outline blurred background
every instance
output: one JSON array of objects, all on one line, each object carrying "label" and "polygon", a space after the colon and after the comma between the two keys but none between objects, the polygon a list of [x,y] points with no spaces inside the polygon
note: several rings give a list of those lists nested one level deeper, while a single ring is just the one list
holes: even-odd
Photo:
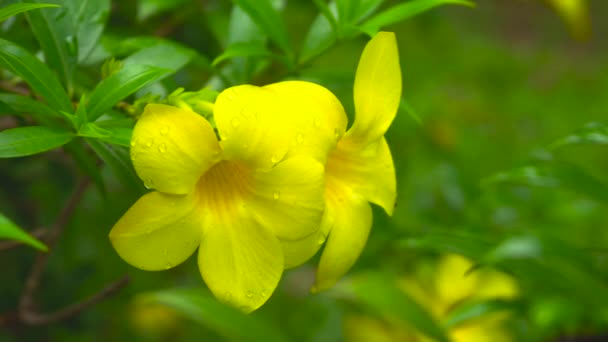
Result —
[{"label": "blurred background", "polygon": [[[262,308],[247,318],[219,305],[209,296],[193,258],[170,271],[144,272],[126,265],[111,248],[107,235],[113,225],[140,194],[121,183],[110,168],[99,166],[108,192],[103,196],[92,186],[87,189],[51,256],[36,297],[42,312],[49,312],[86,297],[127,273],[132,278],[128,286],[95,306],[52,325],[26,327],[8,320],[14,311],[37,253],[26,246],[0,250],[0,341],[43,340],[75,341],[88,340],[253,340],[276,335],[294,341],[427,341],[443,334],[457,341],[608,341],[608,173],[608,125],[608,20],[608,1],[587,1],[589,16],[569,17],[547,2],[536,0],[477,0],[475,8],[447,5],[383,28],[397,34],[403,77],[403,101],[399,112],[387,135],[397,169],[398,205],[392,218],[375,206],[373,231],[360,259],[344,281],[326,293],[309,295],[318,256],[302,267],[286,272],[277,291]],[[129,38],[146,36],[178,41],[211,61],[222,53],[233,35],[233,4],[227,1],[113,1],[102,40],[75,77],[83,89],[98,81],[100,67],[108,57],[122,58],[146,43]],[[191,63],[170,78],[139,91],[129,102],[150,92],[164,97],[179,86],[193,92],[209,85],[216,90],[239,83],[267,84],[287,78],[307,79],[325,85],[339,97],[353,120],[352,87],[357,63],[367,37],[359,36],[342,40],[290,70],[266,58],[241,57],[222,64],[223,78],[202,63]],[[41,155],[16,159],[0,159],[0,207],[3,213],[31,232],[51,226],[82,174],[68,156],[58,150]],[[296,51],[302,47],[311,24],[320,11],[312,1],[281,2],[283,18]],[[1,36],[37,52],[38,46],[24,18],[19,16],[2,23]],[[1,115],[0,124],[10,128],[21,119]],[[193,308],[182,301],[194,292]],[[385,1],[380,9],[388,8],[398,1]]]}]

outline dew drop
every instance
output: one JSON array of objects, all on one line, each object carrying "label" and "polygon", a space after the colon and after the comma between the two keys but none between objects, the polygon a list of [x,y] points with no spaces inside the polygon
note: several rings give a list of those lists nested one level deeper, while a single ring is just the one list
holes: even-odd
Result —
[{"label": "dew drop", "polygon": [[324,243],[326,240],[326,235],[322,233],[320,233],[318,237],[317,243],[320,245]]},{"label": "dew drop", "polygon": [[238,127],[240,124],[240,120],[236,117],[235,117],[231,119],[231,123],[234,128]]},{"label": "dew drop", "polygon": [[151,137],[146,143],[145,146],[149,148],[153,145],[154,141]]},{"label": "dew drop", "polygon": [[271,158],[271,163],[274,164],[278,163],[279,159],[276,155],[273,155]]},{"label": "dew drop", "polygon": [[162,143],[158,148],[159,152],[163,153],[166,152],[167,149],[166,144]]},{"label": "dew drop", "polygon": [[298,144],[302,144],[304,140],[304,137],[302,133],[298,133],[296,136],[296,141]]},{"label": "dew drop", "polygon": [[150,178],[144,181],[144,185],[147,189],[151,189],[154,185],[154,183],[152,179]]},{"label": "dew drop", "polygon": [[137,145],[138,139],[136,138],[134,139],[132,139],[130,145],[131,147],[135,147]]},{"label": "dew drop", "polygon": [[336,129],[335,127],[334,132],[335,139],[339,139],[341,136],[340,130],[337,127]]},{"label": "dew drop", "polygon": [[165,266],[165,269],[169,269],[173,267],[173,265],[169,262],[167,262]]},{"label": "dew drop", "polygon": [[253,296],[253,292],[251,291],[247,291],[246,293],[246,297],[248,298],[252,298]]},{"label": "dew drop", "polygon": [[278,191],[274,191],[273,194],[273,198],[274,200],[278,200],[280,197],[280,192]]},{"label": "dew drop", "polygon": [[313,121],[314,126],[318,128],[322,125],[321,124],[320,118],[316,117]]},{"label": "dew drop", "polygon": [[263,289],[260,294],[261,294],[262,297],[266,297],[267,295],[267,290],[265,289]]},{"label": "dew drop", "polygon": [[169,131],[169,127],[167,126],[163,126],[160,130],[160,134],[164,136],[166,136],[167,135]]}]

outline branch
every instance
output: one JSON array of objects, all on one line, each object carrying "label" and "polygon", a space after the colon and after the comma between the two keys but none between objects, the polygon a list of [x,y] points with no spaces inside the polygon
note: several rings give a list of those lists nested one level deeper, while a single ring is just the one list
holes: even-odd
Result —
[{"label": "branch", "polygon": [[110,284],[95,294],[84,300],[73,304],[49,314],[42,314],[35,312],[26,311],[20,312],[19,317],[21,321],[29,325],[44,325],[56,322],[73,316],[102,301],[107,298],[112,296],[128,284],[130,280],[129,276],[126,275]]}]

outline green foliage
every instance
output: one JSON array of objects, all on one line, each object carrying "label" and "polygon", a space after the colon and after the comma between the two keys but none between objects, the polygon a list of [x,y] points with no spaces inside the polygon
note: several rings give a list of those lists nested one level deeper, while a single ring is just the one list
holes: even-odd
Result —
[{"label": "green foliage", "polygon": [[[387,332],[406,326],[417,334],[445,342],[451,330],[497,314],[511,316],[509,328],[517,340],[535,341],[586,335],[605,336],[608,323],[608,272],[606,268],[608,181],[606,170],[608,70],[604,27],[597,25],[596,40],[574,44],[554,14],[532,1],[520,4],[450,0],[215,1],[143,0],[132,2],[57,0],[51,1],[3,2],[0,8],[0,218],[0,245],[12,239],[45,252],[46,246],[25,232],[37,227],[52,228],[77,179],[88,178],[98,191],[90,191],[79,201],[59,244],[47,246],[54,251],[44,272],[44,285],[36,295],[40,307],[59,308],[100,288],[100,283],[127,271],[134,279],[125,292],[103,304],[70,316],[70,323],[22,329],[17,337],[29,340],[138,339],[151,340],[341,340],[350,327],[349,317],[366,316]],[[283,281],[267,305],[249,317],[214,300],[202,286],[197,269],[189,263],[159,275],[126,268],[113,251],[106,235],[113,224],[146,189],[134,171],[129,154],[132,128],[147,103],[162,103],[187,108],[211,120],[216,95],[227,87],[244,83],[262,85],[289,79],[312,80],[332,90],[352,114],[352,87],[357,58],[366,39],[381,30],[395,31],[399,42],[404,88],[399,114],[387,136],[397,170],[399,202],[392,219],[376,210],[374,226],[366,249],[348,278],[330,292],[312,296],[302,289],[313,283],[311,267],[285,271]],[[513,277],[520,291],[515,300],[492,299],[457,302],[442,319],[397,285],[417,267],[450,252],[468,257],[474,265],[466,274],[496,269]],[[5,250],[0,246],[0,265],[3,270],[0,303],[0,328],[4,328],[5,317],[12,317],[32,263],[32,249]],[[181,314],[178,326],[164,335],[149,337],[129,324],[134,314],[127,309],[134,300],[166,306]],[[602,2],[589,3],[595,14],[608,10]],[[519,19],[533,21],[535,25],[521,25]],[[13,340],[1,330],[0,340]]]}]

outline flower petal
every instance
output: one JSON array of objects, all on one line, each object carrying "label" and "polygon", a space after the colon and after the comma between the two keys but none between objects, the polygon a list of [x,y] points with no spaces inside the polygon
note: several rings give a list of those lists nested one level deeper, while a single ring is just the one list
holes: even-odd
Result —
[{"label": "flower petal", "polygon": [[289,110],[290,106],[279,97],[275,95],[272,90],[249,85],[243,85],[225,89],[217,98],[214,107],[214,116],[224,151],[225,158],[231,160],[241,160],[249,164],[253,168],[270,168],[284,158],[289,148],[289,142],[294,134],[287,128],[285,120],[280,120]]},{"label": "flower petal", "polygon": [[253,218],[243,211],[237,215],[219,217],[212,214],[206,216],[205,223],[205,231],[199,251],[199,268],[203,278],[209,288],[219,300],[237,307],[246,313],[257,309],[266,302],[277,286],[283,270],[283,257],[280,244],[277,238],[260,226]]},{"label": "flower petal", "polygon": [[347,189],[333,189],[327,192],[327,198],[326,209],[328,217],[326,223],[330,228],[329,237],[322,254],[317,273],[316,282],[312,292],[322,291],[331,287],[352,267],[364,248],[372,225],[372,212],[369,203],[361,196]]},{"label": "flower petal", "polygon": [[214,132],[207,120],[191,111],[175,107],[158,104],[149,104],[135,126],[131,144],[131,157],[135,169],[138,175],[148,187],[165,193],[180,194],[190,193],[201,175],[217,161],[220,149]]},{"label": "flower petal", "polygon": [[281,244],[283,249],[285,269],[288,269],[296,267],[304,263],[314,256],[325,242],[330,229],[331,229],[331,223],[330,219],[334,219],[328,215],[329,211],[325,209],[321,222],[319,230],[299,240],[290,241],[288,240],[281,240]]},{"label": "flower petal", "polygon": [[355,121],[349,133],[354,135],[359,140],[363,142],[373,141],[383,136],[395,117],[400,103],[402,83],[397,44],[394,33],[384,32],[379,32],[374,38],[370,40],[364,49],[356,73],[354,87],[354,101],[356,112]]},{"label": "flower petal", "polygon": [[347,117],[342,105],[335,95],[325,88],[314,83],[302,81],[285,81],[263,87],[272,90],[290,105],[287,114],[282,115],[281,120],[289,120],[294,133],[291,138],[289,156],[308,155],[324,163],[327,159],[328,154],[335,146],[338,139],[344,135],[347,123]]},{"label": "flower petal", "polygon": [[279,238],[285,240],[296,240],[301,239],[317,231],[319,228],[325,204],[324,193],[324,168],[321,163],[309,157],[300,156],[287,159],[279,163],[274,167],[268,170],[259,170],[254,173],[251,194],[245,201],[245,205],[249,208],[257,222],[267,230]]},{"label": "flower petal", "polygon": [[112,245],[123,260],[136,267],[145,270],[162,270],[171,268],[181,263],[189,257],[199,245],[202,229],[200,216],[195,209],[195,201],[193,196],[169,195],[158,192],[151,192],[141,197],[120,219],[112,229],[109,235]]},{"label": "flower petal", "polygon": [[328,182],[338,182],[360,194],[367,200],[384,208],[388,215],[393,215],[396,197],[396,178],[393,160],[387,142],[383,137],[375,142],[366,145],[362,145],[351,136],[347,135],[340,140],[335,150],[331,153],[328,161],[326,173],[328,178]]}]

